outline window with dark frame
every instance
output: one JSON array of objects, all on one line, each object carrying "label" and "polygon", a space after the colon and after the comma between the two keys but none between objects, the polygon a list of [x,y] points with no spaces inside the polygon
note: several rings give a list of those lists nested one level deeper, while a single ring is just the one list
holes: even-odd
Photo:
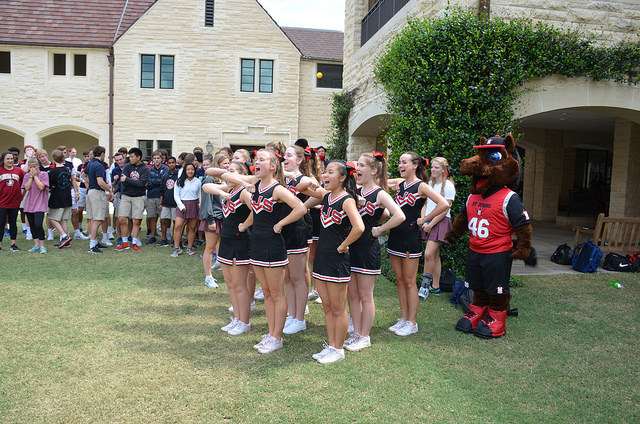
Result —
[{"label": "window with dark frame", "polygon": [[87,56],[84,54],[75,54],[74,57],[74,76],[86,76],[87,74]]},{"label": "window with dark frame", "polygon": [[138,146],[142,151],[142,160],[150,160],[152,155],[153,149],[153,140],[138,140]]},{"label": "window with dark frame", "polygon": [[213,27],[214,25],[214,0],[205,0],[205,26],[208,27]]},{"label": "window with dark frame", "polygon": [[62,75],[60,76],[66,75],[66,54],[54,54],[53,57],[53,75]]},{"label": "window with dark frame", "polygon": [[241,91],[246,92],[254,92],[255,67],[255,59],[241,59]]},{"label": "window with dark frame", "polygon": [[0,73],[4,73],[9,74],[11,73],[11,52],[7,51],[0,51]]},{"label": "window with dark frame", "polygon": [[174,89],[174,56],[170,56],[160,55],[160,89]]},{"label": "window with dark frame", "polygon": [[147,55],[143,54],[141,57],[141,88],[155,88],[155,55]]},{"label": "window with dark frame", "polygon": [[325,64],[319,63],[317,66],[317,72],[322,74],[322,78],[316,78],[316,83],[317,87],[322,88],[342,88],[342,80],[343,66],[334,64]]},{"label": "window with dark frame", "polygon": [[157,149],[155,150],[165,150],[168,152],[168,156],[172,156],[172,140],[158,140],[157,143]]},{"label": "window with dark frame", "polygon": [[264,93],[273,93],[273,60],[260,60],[260,73],[259,88],[259,92]]}]

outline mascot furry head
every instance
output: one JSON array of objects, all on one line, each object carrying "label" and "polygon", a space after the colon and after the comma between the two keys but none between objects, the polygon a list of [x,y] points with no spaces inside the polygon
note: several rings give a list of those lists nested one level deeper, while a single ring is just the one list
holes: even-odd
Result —
[{"label": "mascot furry head", "polygon": [[[481,338],[495,338],[506,334],[505,321],[510,298],[509,287],[512,259],[529,259],[531,255],[531,241],[532,231],[529,216],[519,197],[512,189],[519,183],[520,175],[519,158],[512,135],[508,135],[504,137],[496,136],[487,139],[483,137],[478,145],[474,146],[477,152],[474,156],[463,160],[460,169],[461,174],[471,176],[470,194],[461,213],[455,219],[452,226],[446,237],[450,243],[455,243],[464,232],[469,231],[470,250],[467,257],[465,278],[474,292],[474,300],[468,313],[459,320],[456,329],[466,333],[472,333]],[[515,251],[513,237],[514,233],[517,240]]]}]

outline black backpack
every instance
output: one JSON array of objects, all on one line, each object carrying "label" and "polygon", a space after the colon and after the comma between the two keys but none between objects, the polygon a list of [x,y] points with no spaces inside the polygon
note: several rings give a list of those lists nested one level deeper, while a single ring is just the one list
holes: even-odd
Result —
[{"label": "black backpack", "polygon": [[610,271],[625,272],[634,272],[635,264],[632,264],[627,257],[613,252],[607,254],[604,260],[603,268]]},{"label": "black backpack", "polygon": [[561,244],[563,245],[559,245],[551,256],[551,261],[558,264],[565,265],[571,265],[574,254],[573,250],[566,244]]},{"label": "black backpack", "polygon": [[452,292],[454,284],[455,284],[456,276],[453,270],[448,268],[442,270],[440,281],[440,288],[442,292]]}]

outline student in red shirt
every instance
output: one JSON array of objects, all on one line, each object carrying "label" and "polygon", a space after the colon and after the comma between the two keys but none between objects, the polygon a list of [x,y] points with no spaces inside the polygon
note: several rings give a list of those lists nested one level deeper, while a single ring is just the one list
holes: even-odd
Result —
[{"label": "student in red shirt", "polygon": [[11,243],[10,251],[21,251],[16,245],[17,227],[17,218],[22,197],[22,190],[21,186],[25,173],[21,168],[14,166],[14,157],[11,151],[3,151],[0,170],[0,221],[2,224],[2,236],[0,239],[0,253],[1,251],[1,241],[4,236],[5,224],[8,220]]}]

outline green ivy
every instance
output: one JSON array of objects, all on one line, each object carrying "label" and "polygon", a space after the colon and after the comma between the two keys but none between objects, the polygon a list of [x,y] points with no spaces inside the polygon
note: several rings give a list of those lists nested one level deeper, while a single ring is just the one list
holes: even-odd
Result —
[{"label": "green ivy", "polygon": [[349,128],[348,123],[349,119],[349,115],[353,106],[353,101],[354,91],[349,92],[343,91],[344,92],[332,94],[332,107],[330,133],[328,140],[327,153],[329,158],[346,160],[347,156],[347,148],[349,140]]},{"label": "green ivy", "polygon": [[[624,42],[610,47],[596,46],[593,38],[588,38],[576,31],[557,29],[545,24],[522,20],[507,21],[497,18],[486,20],[469,11],[451,10],[439,18],[411,21],[389,46],[376,65],[374,73],[387,95],[390,124],[385,130],[392,168],[403,152],[412,150],[426,157],[444,156],[455,170],[459,169],[461,160],[472,155],[472,147],[480,137],[512,132],[515,127],[513,106],[524,92],[522,85],[533,78],[556,74],[572,77],[589,77],[595,80],[611,80],[635,85],[640,79],[640,44]],[[467,245],[463,239],[454,246],[443,246],[443,267],[452,267],[459,275],[464,268]],[[458,194],[452,208],[452,216],[457,216],[465,199],[469,180],[453,172]]]}]

